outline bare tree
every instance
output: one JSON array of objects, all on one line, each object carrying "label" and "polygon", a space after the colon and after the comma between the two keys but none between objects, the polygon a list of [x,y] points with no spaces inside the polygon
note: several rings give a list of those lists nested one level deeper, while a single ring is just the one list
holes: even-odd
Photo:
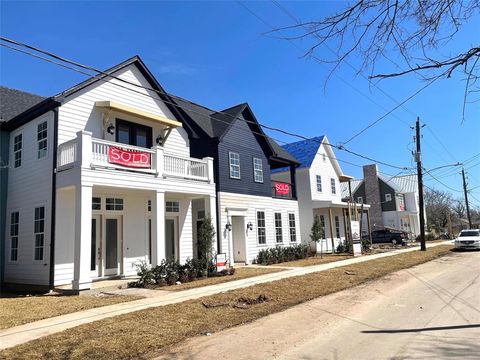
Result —
[{"label": "bare tree", "polygon": [[453,200],[451,194],[445,191],[438,190],[432,189],[426,189],[425,194],[425,201],[426,215],[428,222],[428,228],[440,232],[444,231],[448,223],[448,216],[451,212],[450,206]]},{"label": "bare tree", "polygon": [[[334,14],[317,20],[305,22],[297,21],[295,25],[274,30],[273,33],[289,40],[304,39],[312,39],[313,43],[305,55],[334,65],[332,72],[353,56],[364,59],[358,72],[368,71],[370,79],[381,79],[402,76],[413,72],[425,80],[434,81],[440,78],[450,78],[456,71],[464,75],[465,87],[462,119],[465,119],[465,108],[468,96],[475,92],[480,93],[480,42],[477,37],[477,44],[464,44],[468,47],[454,54],[442,54],[440,50],[455,37],[461,26],[480,13],[480,0],[360,0]],[[377,72],[376,67],[384,60],[391,62],[396,69],[386,72]],[[332,51],[333,56],[329,57],[327,51],[317,51],[322,44]]]},{"label": "bare tree", "polygon": [[458,219],[465,219],[466,217],[466,208],[463,199],[458,199],[453,202],[451,207],[453,213],[457,220]]}]

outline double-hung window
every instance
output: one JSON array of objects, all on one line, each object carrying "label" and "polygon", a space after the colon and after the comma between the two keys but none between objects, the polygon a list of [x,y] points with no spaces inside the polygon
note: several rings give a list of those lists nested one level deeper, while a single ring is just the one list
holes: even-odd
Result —
[{"label": "double-hung window", "polygon": [[317,192],[322,192],[322,179],[320,175],[316,175],[316,180]]},{"label": "double-hung window", "polygon": [[229,152],[229,160],[230,174],[230,178],[239,179],[240,179],[240,155],[237,153],[233,152]]},{"label": "double-hung window", "polygon": [[45,207],[37,207],[34,211],[34,246],[35,244],[34,251],[34,260],[43,260],[44,256],[45,236]]},{"label": "double-hung window", "polygon": [[332,194],[336,194],[336,182],[334,178],[331,178],[331,192]]},{"label": "double-hung window", "polygon": [[290,242],[296,242],[296,225],[295,214],[291,213],[289,215],[289,226],[290,238]]},{"label": "double-hung window", "polygon": [[22,164],[22,156],[23,138],[22,134],[18,134],[18,135],[14,137],[13,147],[14,161],[14,167],[17,168],[21,166]]},{"label": "double-hung window", "polygon": [[275,213],[275,229],[276,241],[277,243],[281,243],[283,242],[282,225],[282,217],[281,213]]},{"label": "double-hung window", "polygon": [[37,125],[37,158],[39,159],[43,158],[47,156],[47,135],[48,137],[47,121],[45,121]]},{"label": "double-hung window", "polygon": [[254,178],[254,181],[257,182],[262,183],[264,182],[263,171],[263,166],[262,159],[253,157]]},{"label": "double-hung window", "polygon": [[263,211],[257,211],[257,233],[258,243],[261,244],[266,244],[266,232],[265,223],[266,225],[265,218],[265,212]]},{"label": "double-hung window", "polygon": [[10,261],[17,261],[18,259],[18,247],[19,225],[19,212],[13,212],[11,213],[10,222],[10,245],[11,243],[10,250]]}]

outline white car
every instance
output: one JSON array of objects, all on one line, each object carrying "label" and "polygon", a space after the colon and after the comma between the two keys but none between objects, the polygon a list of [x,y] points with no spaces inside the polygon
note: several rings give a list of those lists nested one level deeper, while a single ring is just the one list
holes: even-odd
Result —
[{"label": "white car", "polygon": [[467,230],[462,230],[455,241],[455,248],[458,249],[480,249],[480,230],[476,229],[471,229]]}]

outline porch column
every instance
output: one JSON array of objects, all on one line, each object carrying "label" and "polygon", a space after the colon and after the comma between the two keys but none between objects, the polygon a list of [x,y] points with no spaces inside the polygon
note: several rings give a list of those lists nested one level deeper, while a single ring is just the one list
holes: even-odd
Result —
[{"label": "porch column", "polygon": [[90,168],[92,161],[92,133],[84,130],[76,132],[78,141],[77,142],[78,159],[80,166],[84,168]]},{"label": "porch column", "polygon": [[[213,183],[214,181],[214,159],[211,157],[206,157],[202,159],[207,162],[207,171],[208,181],[209,183]],[[212,218],[213,220],[213,215]]]},{"label": "porch column", "polygon": [[151,214],[152,222],[152,265],[154,266],[159,265],[162,260],[165,259],[165,193],[162,191],[156,191],[152,201],[152,216]]},{"label": "porch column", "polygon": [[154,169],[157,177],[159,176],[163,176],[164,172],[164,149],[161,145],[157,145],[153,147],[152,147],[155,151],[155,160]]},{"label": "porch column", "polygon": [[371,227],[370,212],[368,208],[367,211],[367,215],[368,229],[368,233],[370,242],[370,246],[372,246],[372,238],[371,231],[372,231]]},{"label": "porch column", "polygon": [[332,207],[328,208],[329,214],[329,221],[330,235],[332,246],[332,254],[335,253],[335,244],[333,234],[333,224]]},{"label": "porch column", "polygon": [[[217,222],[216,196],[208,196],[206,197],[205,198],[205,211],[206,215],[208,214],[211,218],[212,224],[215,230],[215,239],[219,238]],[[216,253],[220,252],[221,251],[218,245],[218,241],[214,241],[212,245],[212,250]]]},{"label": "porch column", "polygon": [[84,185],[78,185],[75,189],[75,234],[74,257],[74,277],[72,283],[72,288],[75,290],[82,290],[89,289],[91,284],[90,268],[91,244],[92,198],[92,186]]}]

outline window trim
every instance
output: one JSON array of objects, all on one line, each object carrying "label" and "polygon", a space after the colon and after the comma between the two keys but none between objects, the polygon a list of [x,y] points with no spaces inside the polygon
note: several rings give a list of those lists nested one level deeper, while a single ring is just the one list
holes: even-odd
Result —
[{"label": "window trim", "polygon": [[[240,154],[236,152],[230,151],[229,152],[229,177],[232,179],[241,179],[241,161]],[[232,165],[232,155],[237,155],[238,157],[238,165]],[[232,175],[232,166],[235,167],[239,166],[238,167],[238,177]]]},{"label": "window trim", "polygon": [[385,202],[390,202],[392,200],[392,196],[391,193],[386,193],[385,196]]},{"label": "window trim", "polygon": [[[283,242],[283,224],[282,213],[280,212],[274,212],[274,220],[275,236],[275,240],[276,244],[282,244]],[[277,215],[280,215],[279,222],[279,226],[277,226]],[[280,233],[278,233],[278,230],[280,230]],[[279,239],[280,237],[280,241]]]},{"label": "window trim", "polygon": [[[165,213],[174,214],[178,214],[180,213],[181,205],[180,206],[181,202],[179,200],[171,199],[167,199],[169,200],[165,200]],[[176,211],[168,211],[167,208],[167,203],[178,203],[178,210]],[[176,207],[172,206],[173,209]]]},{"label": "window trim", "polygon": [[316,175],[316,188],[318,193],[322,193],[323,191],[322,180],[322,176],[320,175]]},{"label": "window trim", "polygon": [[[289,239],[291,243],[297,243],[297,220],[295,213],[288,213],[288,217],[289,235]],[[293,216],[293,219],[294,225],[292,228],[292,220],[291,216]],[[293,235],[295,239],[293,240],[292,241],[292,236]],[[295,232],[292,234],[292,229]]]},{"label": "window trim", "polygon": [[[9,240],[8,251],[8,263],[16,264],[18,263],[19,253],[19,241],[20,235],[19,237],[20,221],[20,211],[19,209],[9,210],[10,217],[8,231],[9,236],[8,237],[10,241]],[[12,215],[17,212],[17,221],[16,225],[17,225],[16,235],[13,235],[12,234]],[[17,238],[16,241],[16,259],[12,261],[12,249],[13,251],[12,243],[12,239],[14,236]]]},{"label": "window trim", "polygon": [[[263,165],[263,161],[261,158],[253,157],[253,166],[254,182],[259,183],[264,183],[264,176]],[[260,169],[256,169],[256,160],[259,160],[260,162]],[[259,171],[261,175],[261,181],[259,180],[257,180],[257,171]]]},{"label": "window trim", "polygon": [[[33,210],[33,249],[34,247],[33,256],[33,261],[36,263],[40,262],[44,262],[46,261],[45,257],[46,239],[46,226],[47,220],[46,222],[47,214],[46,205],[44,204],[40,204],[42,205],[34,205]],[[37,221],[35,211],[40,208],[43,208],[43,231],[41,232],[36,232],[35,229],[35,221]],[[36,251],[37,247],[36,240],[36,235],[38,234],[42,234],[43,236],[42,254],[42,258],[40,259],[36,259]]]},{"label": "window trim", "polygon": [[147,140],[146,147],[143,147],[148,149],[152,148],[153,144],[153,127],[131,121],[115,118],[115,142],[122,144],[125,144],[118,141],[119,133],[119,126],[122,125],[127,126],[129,130],[129,145],[140,147],[144,148],[136,144],[136,132],[138,129],[142,129],[146,131],[147,136]]},{"label": "window trim", "polygon": [[[23,143],[24,141],[23,132],[19,132],[15,134],[13,134],[12,151],[12,159],[13,167],[14,169],[21,168],[23,165]],[[20,148],[19,150],[15,150],[15,146],[16,144],[15,139],[20,136],[21,138],[20,144]],[[16,159],[15,157],[18,152],[20,155],[19,160],[20,158],[20,165],[16,167]]]},{"label": "window trim", "polygon": [[[256,221],[257,229],[256,233],[257,241],[257,245],[262,246],[267,246],[267,240],[266,221],[266,211],[262,209],[258,209],[255,211],[256,217]],[[264,235],[263,233],[265,243],[262,243],[260,241],[260,234],[259,230],[261,227],[264,231]],[[263,213],[263,222],[264,222],[263,226],[259,226],[259,217],[258,215],[259,213]]]},{"label": "window trim", "polygon": [[336,195],[337,194],[336,189],[336,179],[334,178],[330,178],[331,191],[332,195]]},{"label": "window trim", "polygon": [[[48,138],[48,132],[49,128],[48,124],[48,120],[44,119],[46,120],[40,121],[37,124],[37,142],[36,140],[37,146],[37,160],[40,160],[47,159],[49,154],[48,151],[48,147],[49,143]],[[45,137],[40,140],[38,139],[39,133],[39,126],[43,125],[44,123],[47,127],[41,132],[45,131],[46,135]],[[44,155],[40,157],[40,143],[42,142],[45,141],[45,151]]]}]

